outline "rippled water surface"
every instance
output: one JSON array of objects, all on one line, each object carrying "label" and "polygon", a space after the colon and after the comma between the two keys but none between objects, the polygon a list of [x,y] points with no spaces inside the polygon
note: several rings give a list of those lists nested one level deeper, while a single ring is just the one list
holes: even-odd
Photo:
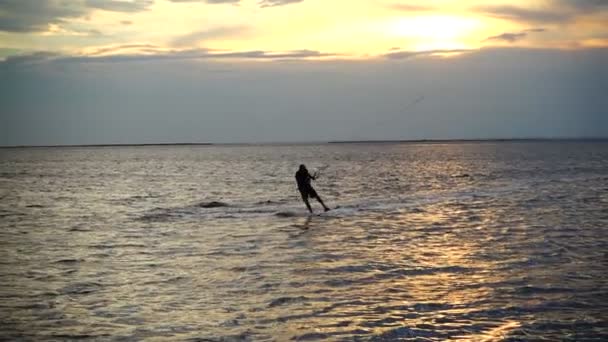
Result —
[{"label": "rippled water surface", "polygon": [[[534,341],[543,340],[599,341],[608,339],[608,142],[506,142],[500,143],[298,145],[294,146],[229,146],[1,149],[0,159],[0,339],[17,340],[246,340],[257,341],[316,340],[377,341],[410,340]],[[315,186],[328,205],[338,208],[320,216],[308,216],[296,190],[293,176],[300,162],[322,172]]]}]

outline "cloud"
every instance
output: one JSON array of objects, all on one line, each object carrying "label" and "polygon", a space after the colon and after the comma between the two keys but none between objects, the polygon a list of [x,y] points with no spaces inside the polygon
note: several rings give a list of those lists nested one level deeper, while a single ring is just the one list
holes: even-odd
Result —
[{"label": "cloud", "polygon": [[149,44],[133,43],[135,44],[129,44],[117,45],[102,47],[95,49],[88,53],[89,56],[94,56],[110,54],[117,54],[126,50],[134,50],[138,52],[164,52],[163,48],[157,45]]},{"label": "cloud", "polygon": [[222,4],[226,3],[227,4],[236,4],[240,2],[240,0],[169,0],[170,2],[179,3],[198,2],[202,2],[212,4]]},{"label": "cloud", "polygon": [[529,33],[535,33],[547,31],[543,28],[530,28],[532,29],[527,29],[520,32],[514,33],[503,33],[499,35],[489,37],[483,41],[503,41],[511,43],[521,40],[527,37]]},{"label": "cloud", "polygon": [[86,0],[86,6],[92,8],[104,10],[108,11],[121,12],[138,12],[146,10],[153,4],[154,0],[134,0],[130,1],[114,0]]},{"label": "cloud", "polygon": [[[0,0],[0,31],[21,33],[30,32],[46,31],[51,24],[58,25],[64,24],[67,20],[82,17],[95,10],[130,13],[146,11],[153,5],[155,0],[73,0],[69,1],[61,0]],[[241,0],[168,0],[174,3],[200,2],[210,4],[239,4]],[[260,0],[259,5],[265,7],[279,6],[304,1],[302,0]]]},{"label": "cloud", "polygon": [[211,58],[223,57],[228,58],[241,58],[264,59],[303,59],[317,57],[333,57],[338,56],[334,54],[324,53],[318,51],[312,50],[305,50],[294,50],[286,52],[279,52],[257,51],[235,52],[231,53],[217,54],[210,54]]},{"label": "cloud", "polygon": [[478,6],[473,9],[476,11],[496,18],[520,22],[543,23],[548,23],[563,22],[572,19],[572,13],[570,13],[554,10],[543,10],[529,9],[508,5],[504,5],[500,6]]},{"label": "cloud", "polygon": [[545,8],[534,9],[508,5],[490,5],[474,7],[472,10],[497,18],[519,22],[536,23],[564,23],[570,21],[579,16],[608,10],[608,0],[551,0]]},{"label": "cloud", "polygon": [[599,10],[603,10],[608,9],[608,1],[604,0],[554,0],[553,3],[558,6],[572,9],[579,12],[593,12]]},{"label": "cloud", "polygon": [[52,52],[39,51],[41,52],[36,52],[28,54],[16,55],[6,57],[5,60],[0,62],[0,66],[4,65],[5,66],[10,66],[21,65],[28,64],[26,65],[34,64],[47,61],[53,58],[60,56],[59,54]]},{"label": "cloud", "polygon": [[228,38],[236,36],[242,37],[248,30],[248,28],[244,26],[235,26],[231,27],[219,27],[207,30],[199,31],[190,33],[176,38],[172,41],[171,46],[190,46],[195,45],[201,41],[222,38]]},{"label": "cloud", "polygon": [[400,51],[390,52],[381,56],[390,59],[407,59],[415,57],[420,57],[436,56],[448,54],[461,53],[471,52],[475,50],[463,49],[454,49],[450,50],[438,49],[439,50],[416,51]]},{"label": "cloud", "polygon": [[532,29],[527,29],[523,31],[525,32],[544,32],[547,30],[544,28],[530,28]]},{"label": "cloud", "polygon": [[23,50],[15,48],[10,48],[0,47],[0,59],[3,59],[9,56],[18,55]]},{"label": "cloud", "polygon": [[4,0],[0,2],[0,31],[17,32],[43,31],[47,29],[49,24],[61,24],[65,19],[79,17],[86,13],[86,9],[77,3],[70,4],[68,3],[59,3],[58,1],[30,0]]},{"label": "cloud", "polygon": [[411,12],[417,12],[430,11],[434,9],[434,7],[422,5],[402,4],[396,3],[395,4],[391,4],[387,6],[390,8],[398,11]]},{"label": "cloud", "polygon": [[66,20],[84,16],[94,9],[99,9],[108,11],[123,12],[131,13],[146,10],[149,6],[153,4],[153,0],[140,0],[128,1],[106,0],[67,1],[55,0],[2,0],[0,3],[0,31],[15,32],[27,32],[46,31],[51,24],[59,25],[64,24]]},{"label": "cloud", "polygon": [[273,7],[280,6],[297,3],[304,1],[305,0],[263,0],[259,3],[261,7]]},{"label": "cloud", "polygon": [[528,33],[522,32],[518,33],[505,33],[495,36],[490,37],[484,40],[484,41],[488,41],[495,40],[504,41],[512,43],[522,39],[526,37]]},{"label": "cloud", "polygon": [[0,145],[185,142],[254,142],[395,139],[543,137],[608,137],[608,97],[604,96],[608,85],[608,49],[578,50],[527,48],[491,48],[478,50],[451,59],[418,58],[396,62],[392,60],[316,61],[281,63],[260,63],[254,67],[247,63],[216,63],[209,60],[143,62],[134,68],[131,62],[88,65],[17,67],[8,72],[0,71]]},{"label": "cloud", "polygon": [[105,35],[100,31],[96,29],[86,29],[84,30],[76,30],[76,32],[90,36],[101,36]]},{"label": "cloud", "polygon": [[[242,0],[169,0],[170,2],[179,3],[188,3],[201,2],[211,4],[239,4]],[[286,5],[290,4],[297,3],[304,1],[305,0],[261,0],[257,3],[259,3],[260,7],[273,7]]]},{"label": "cloud", "polygon": [[[0,62],[0,66],[7,65],[22,65],[24,66],[46,62],[65,63],[106,63],[129,62],[139,62],[157,60],[184,60],[207,59],[231,59],[264,60],[293,60],[314,58],[331,57],[337,56],[336,54],[324,53],[318,51],[305,49],[280,52],[259,50],[226,52],[214,52],[211,50],[202,48],[183,50],[161,50],[156,46],[148,44],[130,44],[98,49],[88,54],[78,55],[73,56],[60,54],[52,52],[39,52],[23,55],[7,57],[4,61]],[[128,53],[129,50],[135,50],[135,52]]]}]

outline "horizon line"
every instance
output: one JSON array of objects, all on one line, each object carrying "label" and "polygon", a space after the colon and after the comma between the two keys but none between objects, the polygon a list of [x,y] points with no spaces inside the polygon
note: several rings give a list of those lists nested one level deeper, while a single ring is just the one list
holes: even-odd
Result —
[{"label": "horizon line", "polygon": [[100,147],[140,147],[163,146],[215,146],[238,145],[244,146],[251,145],[307,145],[330,144],[364,144],[419,143],[439,143],[494,142],[532,142],[555,141],[608,141],[608,137],[529,137],[527,138],[471,138],[461,139],[457,138],[435,139],[368,139],[316,141],[302,142],[293,141],[277,142],[243,142],[221,143],[203,142],[205,143],[191,142],[161,143],[118,143],[114,144],[110,143],[90,144],[59,144],[37,145],[0,145],[0,149],[21,148],[77,148]]}]

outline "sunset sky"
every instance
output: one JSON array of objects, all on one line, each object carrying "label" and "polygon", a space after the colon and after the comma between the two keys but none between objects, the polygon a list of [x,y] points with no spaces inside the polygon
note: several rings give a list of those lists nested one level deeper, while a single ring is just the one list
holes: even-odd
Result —
[{"label": "sunset sky", "polygon": [[[314,140],[336,138],[445,138],[505,136],[604,136],[607,130],[595,127],[608,116],[605,95],[608,37],[608,0],[417,1],[353,0],[0,0],[0,102],[4,130],[0,145],[208,140],[225,141]],[[289,126],[306,115],[313,115],[305,127],[318,127],[319,120],[328,120],[320,133],[307,136],[296,131],[277,135],[247,132],[241,121],[257,118],[261,128],[271,121]],[[537,89],[548,80],[551,89],[540,90],[551,109],[566,117],[567,123],[552,130],[519,129],[544,120],[540,101],[509,87]],[[419,127],[408,133],[371,127],[373,114],[390,123],[405,106],[417,118],[398,120],[405,127]],[[478,93],[462,91],[480,85],[497,87],[497,93],[515,93],[503,101],[480,103]],[[362,104],[366,109],[347,107],[345,97],[380,92],[386,97]],[[171,132],[158,128],[163,114],[153,102],[173,103]],[[468,118],[463,125],[488,121],[484,129],[452,131],[444,123]],[[69,122],[75,131],[96,130],[93,135],[69,133],[40,122]],[[512,130],[502,130],[511,115],[528,115],[535,117],[532,123],[519,122]],[[311,89],[311,74],[316,74],[321,88],[331,85],[330,93]],[[440,83],[464,93],[454,102],[453,93],[442,91]],[[268,92],[252,88],[248,80],[262,81]],[[226,95],[225,90],[234,95],[230,101],[217,101],[217,95]],[[569,95],[570,115],[563,109],[564,93]],[[125,87],[124,92],[113,94],[103,90],[116,87]],[[150,86],[159,83],[176,85],[172,90]],[[220,120],[223,134],[210,128]],[[568,131],[578,119],[582,129]],[[522,75],[516,83],[512,78],[514,69]],[[522,106],[515,114],[512,107],[514,100]],[[461,114],[450,114],[448,109],[461,109]],[[105,131],[98,133],[99,122],[104,122]],[[134,126],[134,131],[123,130],[124,124]],[[487,71],[469,69],[486,65]],[[374,134],[356,134],[359,129]],[[289,84],[280,84],[286,75]],[[492,121],[483,115],[495,115]]]}]

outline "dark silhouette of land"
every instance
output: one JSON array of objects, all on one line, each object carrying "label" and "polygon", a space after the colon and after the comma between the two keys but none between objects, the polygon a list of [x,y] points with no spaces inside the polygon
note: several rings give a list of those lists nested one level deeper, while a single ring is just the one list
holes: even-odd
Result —
[{"label": "dark silhouette of land", "polygon": [[404,140],[343,140],[329,141],[328,144],[384,144],[407,143],[465,143],[469,142],[473,143],[496,142],[558,142],[562,141],[567,142],[594,142],[592,141],[604,142],[608,141],[608,137],[604,138],[596,137],[592,137],[588,138],[500,138],[478,139],[426,139]]},{"label": "dark silhouette of land", "polygon": [[83,144],[51,145],[24,145],[4,146],[0,146],[0,148],[70,148],[72,147],[77,148],[100,147],[132,147],[155,146],[209,146],[215,144],[209,143],[147,143],[143,144]]}]

